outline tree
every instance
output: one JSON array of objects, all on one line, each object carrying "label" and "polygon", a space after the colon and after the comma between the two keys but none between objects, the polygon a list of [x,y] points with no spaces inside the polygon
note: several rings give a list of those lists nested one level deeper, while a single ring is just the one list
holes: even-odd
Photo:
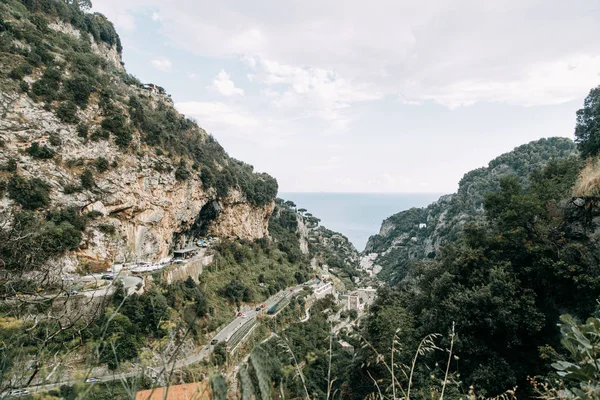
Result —
[{"label": "tree", "polygon": [[33,142],[27,150],[27,151],[31,157],[41,159],[49,159],[53,158],[55,154],[54,150],[50,149],[46,145],[40,146],[38,142]]},{"label": "tree", "polygon": [[18,175],[13,175],[9,181],[7,186],[9,197],[20,205],[25,209],[32,210],[43,207],[50,203],[50,195],[49,197],[50,188],[47,183],[38,178],[34,178],[29,180]]},{"label": "tree", "polygon": [[95,183],[92,171],[88,169],[86,169],[80,176],[81,185],[84,189],[88,189],[89,190],[94,188],[95,187]]},{"label": "tree", "polygon": [[591,90],[584,102],[584,107],[576,112],[577,117],[575,131],[575,141],[583,158],[597,155],[600,151],[600,87],[596,87]]},{"label": "tree", "polygon": [[190,173],[187,167],[186,163],[182,157],[178,166],[175,171],[175,176],[176,180],[180,181],[184,181],[188,179],[190,175]]},{"label": "tree", "polygon": [[95,166],[98,172],[102,173],[109,169],[109,163],[107,159],[103,157],[98,157],[95,162]]},{"label": "tree", "polygon": [[214,348],[213,355],[214,364],[218,366],[220,366],[224,365],[227,360],[227,353],[226,346],[225,342],[222,341],[217,344]]},{"label": "tree", "polygon": [[59,107],[56,112],[57,117],[62,121],[68,123],[79,123],[79,118],[77,115],[77,105],[72,101],[68,100],[62,103],[61,103]]}]

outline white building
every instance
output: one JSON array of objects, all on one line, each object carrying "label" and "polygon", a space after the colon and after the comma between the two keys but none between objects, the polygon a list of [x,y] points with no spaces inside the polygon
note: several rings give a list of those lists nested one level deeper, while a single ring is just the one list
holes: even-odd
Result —
[{"label": "white building", "polygon": [[330,280],[329,282],[322,282],[315,288],[314,293],[315,297],[318,299],[325,297],[328,294],[333,294],[333,284]]}]

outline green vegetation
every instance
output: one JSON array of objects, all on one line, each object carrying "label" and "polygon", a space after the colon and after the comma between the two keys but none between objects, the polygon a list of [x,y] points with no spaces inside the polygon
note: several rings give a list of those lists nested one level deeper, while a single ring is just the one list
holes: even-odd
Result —
[{"label": "green vegetation", "polygon": [[7,161],[0,169],[4,171],[14,173],[17,171],[18,165],[15,159],[13,158],[9,158]]},{"label": "green vegetation", "polygon": [[94,164],[96,168],[96,170],[100,173],[102,173],[106,171],[110,168],[110,165],[107,159],[103,157],[100,157],[95,160]]},{"label": "green vegetation", "polygon": [[[379,278],[392,283],[398,283],[405,278],[414,261],[436,257],[442,245],[458,239],[465,224],[482,221],[484,213],[485,194],[499,190],[501,179],[508,177],[516,177],[521,185],[528,188],[530,173],[547,165],[550,161],[576,157],[576,146],[571,140],[564,138],[549,138],[536,141],[520,146],[508,153],[502,155],[491,161],[487,167],[477,169],[469,172],[461,179],[457,193],[442,197],[436,202],[425,208],[415,208],[395,214],[384,221],[385,226],[391,227],[384,236],[378,235],[371,236],[364,253],[386,253],[377,258],[376,263],[383,267]],[[425,229],[419,226],[425,224]]]},{"label": "green vegetation", "polygon": [[[388,290],[380,294],[367,319],[363,333],[365,338],[383,353],[394,330],[400,329],[403,347],[410,347],[421,337],[430,332],[447,332],[455,322],[458,341],[453,345],[462,360],[460,369],[464,393],[471,384],[483,395],[497,395],[517,385],[528,396],[527,376],[546,375],[559,347],[560,334],[555,327],[560,314],[566,312],[581,318],[594,312],[600,292],[598,261],[600,257],[594,237],[581,234],[578,224],[586,220],[585,213],[567,201],[581,165],[577,158],[552,161],[544,168],[532,171],[525,186],[515,176],[501,179],[499,189],[486,195],[484,200],[485,218],[467,226],[456,242],[446,245],[437,259],[413,264],[409,279],[401,286],[402,290]],[[359,367],[373,361],[374,355],[364,351],[355,364],[362,377],[369,368]],[[369,389],[358,384],[353,390],[359,399]],[[397,357],[405,363],[410,363],[410,354]],[[384,371],[369,370],[376,380]],[[433,361],[445,366],[443,355]]]},{"label": "green vegetation", "polygon": [[[283,393],[286,398],[306,398],[323,399],[327,398],[328,388],[333,392],[343,391],[349,356],[336,341],[330,342],[330,325],[327,321],[327,313],[335,310],[335,299],[329,295],[313,304],[311,308],[311,318],[305,323],[292,323],[283,332],[279,332],[278,336],[259,346],[251,354],[249,364],[243,366],[240,370],[240,377],[243,394],[258,393],[266,391]],[[329,351],[330,344],[332,348],[330,376],[335,378],[334,382],[328,387]],[[298,376],[298,369],[300,364],[304,364],[301,370],[302,377]],[[291,315],[298,313],[292,308],[287,312]]]},{"label": "green vegetation", "polygon": [[78,124],[77,129],[78,136],[83,138],[87,138],[89,131],[89,126],[86,124]]},{"label": "green vegetation", "polygon": [[[232,190],[240,190],[251,204],[260,207],[267,205],[275,198],[278,189],[276,180],[266,174],[254,172],[252,166],[231,158],[215,140],[191,120],[177,113],[168,100],[149,96],[142,88],[138,80],[116,68],[108,61],[94,54],[87,34],[78,38],[49,28],[48,24],[58,19],[92,36],[96,42],[103,42],[121,52],[120,40],[113,27],[101,14],[84,12],[87,8],[83,3],[48,0],[8,0],[0,5],[4,31],[0,31],[0,38],[4,46],[0,55],[12,68],[10,78],[21,82],[22,92],[28,92],[35,101],[42,101],[46,110],[55,112],[58,118],[65,123],[78,124],[77,130],[79,137],[95,140],[108,140],[113,136],[115,143],[126,152],[133,140],[139,136],[141,143],[155,147],[157,154],[167,154],[180,158],[180,165],[175,169],[176,179],[183,181],[189,179],[195,171],[200,171],[203,186],[221,198],[228,196]],[[78,108],[85,109],[90,102],[99,104],[102,114],[101,127],[80,123]],[[29,89],[22,79],[37,72],[42,76]],[[156,166],[158,172],[171,172],[172,165]]]},{"label": "green vegetation", "polygon": [[62,121],[68,123],[79,123],[79,118],[77,115],[77,106],[73,101],[67,100],[60,104],[56,112],[57,117]]},{"label": "green vegetation", "polygon": [[90,190],[94,188],[95,187],[95,183],[92,171],[90,169],[86,169],[80,176],[81,187],[84,189]]},{"label": "green vegetation", "polygon": [[591,90],[584,103],[584,107],[577,111],[577,119],[575,131],[575,140],[582,157],[585,158],[598,155],[600,151],[600,123],[598,122],[600,119],[600,87],[596,87]]},{"label": "green vegetation", "polygon": [[184,181],[188,179],[190,177],[190,173],[184,160],[182,159],[180,163],[175,171],[175,178],[180,181]]},{"label": "green vegetation", "polygon": [[50,188],[46,182],[38,178],[27,179],[15,174],[14,174],[8,182],[7,187],[8,194],[10,198],[27,210],[34,210],[48,205],[50,201]]},{"label": "green vegetation", "polygon": [[539,384],[535,381],[533,382],[538,394],[545,398],[564,398],[580,400],[589,399],[595,399],[600,397],[600,366],[597,361],[599,356],[600,319],[594,317],[588,318],[586,322],[579,324],[571,315],[563,315],[560,326],[562,336],[561,344],[569,352],[551,365],[560,379],[556,385],[551,382]]},{"label": "green vegetation", "polygon": [[[70,250],[76,250],[81,242],[82,232],[86,228],[87,219],[79,214],[77,210],[70,208],[49,211],[44,218],[30,211],[22,211],[10,214],[6,212],[2,214],[3,220],[10,222],[0,232],[0,256],[6,269],[10,271],[22,272],[26,271],[43,270],[43,266],[50,260]],[[0,292],[5,296],[14,294],[15,287],[1,285]]]},{"label": "green vegetation", "polygon": [[40,146],[38,142],[33,142],[27,150],[28,154],[34,158],[43,159],[50,159],[54,157],[55,151],[46,146],[47,145]]},{"label": "green vegetation", "polygon": [[286,254],[287,257],[290,262],[296,262],[302,258],[302,253],[299,246],[298,229],[298,221],[297,216],[294,210],[284,204],[279,198],[269,221],[269,233],[275,241],[279,250]]}]

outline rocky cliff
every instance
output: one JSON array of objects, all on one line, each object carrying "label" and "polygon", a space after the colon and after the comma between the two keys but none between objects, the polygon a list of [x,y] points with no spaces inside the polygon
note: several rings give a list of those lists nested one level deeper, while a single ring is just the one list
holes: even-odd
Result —
[{"label": "rocky cliff", "polygon": [[[277,189],[276,180],[265,174],[256,174],[250,166],[228,157],[214,139],[194,123],[175,111],[170,98],[163,89],[154,85],[144,85],[125,72],[120,55],[120,42],[110,23],[99,14],[80,14],[90,23],[79,26],[60,14],[64,3],[55,15],[3,5],[0,20],[2,48],[0,55],[0,132],[1,137],[0,158],[2,188],[9,182],[39,182],[40,186],[47,186],[47,200],[34,207],[14,199],[27,196],[22,186],[1,192],[0,210],[13,214],[29,208],[42,218],[52,210],[74,208],[89,219],[78,248],[64,256],[72,268],[82,263],[102,266],[116,261],[156,260],[166,256],[173,248],[184,246],[205,235],[253,240],[268,235],[268,223]],[[95,36],[94,23],[105,30]]]},{"label": "rocky cliff", "polygon": [[328,275],[332,275],[337,278],[349,289],[365,275],[358,268],[360,255],[353,245],[343,234],[328,229],[320,224],[320,220],[302,208],[298,209],[293,202],[276,199],[276,206],[271,218],[269,228],[273,239],[277,241],[281,250],[285,251],[288,255],[293,255],[297,258],[308,257],[311,261],[313,272],[319,274],[326,270]]},{"label": "rocky cliff", "polygon": [[394,283],[400,282],[406,275],[413,261],[428,258],[435,258],[443,244],[456,240],[462,231],[465,224],[481,220],[484,211],[483,204],[486,193],[498,190],[502,177],[515,176],[526,185],[531,172],[544,166],[551,160],[569,157],[576,155],[576,148],[571,140],[564,138],[551,138],[538,140],[521,146],[492,160],[487,167],[479,168],[468,173],[461,179],[457,193],[440,197],[439,200],[424,208],[413,208],[396,214],[384,220],[379,233],[370,237],[363,254],[361,265],[365,269],[376,272],[381,279]]}]

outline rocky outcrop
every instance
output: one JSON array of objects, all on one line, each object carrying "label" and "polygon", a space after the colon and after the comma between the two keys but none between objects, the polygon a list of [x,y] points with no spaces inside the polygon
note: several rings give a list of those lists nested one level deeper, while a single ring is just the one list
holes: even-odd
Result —
[{"label": "rocky outcrop", "polygon": [[309,234],[310,232],[308,227],[303,218],[300,214],[297,214],[297,219],[298,223],[297,226],[297,230],[299,238],[299,243],[300,249],[303,254],[309,254]]},{"label": "rocky outcrop", "polygon": [[[27,179],[42,178],[50,187],[50,204],[40,212],[40,216],[49,209],[75,207],[85,214],[93,212],[94,216],[87,225],[79,251],[65,255],[62,265],[72,269],[83,263],[103,267],[118,262],[158,260],[168,255],[173,249],[193,243],[198,236],[209,234],[220,237],[252,240],[268,236],[268,222],[274,207],[274,202],[263,201],[264,206],[257,206],[248,201],[234,181],[227,190],[227,195],[218,194],[214,187],[205,187],[200,177],[200,166],[193,169],[194,160],[182,155],[145,144],[140,129],[132,129],[132,142],[125,148],[119,148],[112,138],[92,140],[94,133],[102,130],[101,125],[107,114],[100,108],[101,99],[97,89],[93,89],[86,106],[76,108],[76,119],[89,128],[88,137],[82,137],[76,124],[62,122],[52,110],[57,108],[58,100],[54,104],[34,101],[35,96],[18,89],[16,81],[3,77],[0,93],[0,130],[1,136],[0,165],[5,165],[9,159],[16,160],[18,175]],[[109,101],[129,119],[129,98],[134,97],[146,99],[151,108],[170,107],[170,115],[183,119],[173,108],[168,95],[154,95],[136,83],[120,81],[124,71],[119,51],[103,42],[96,42],[90,37],[92,51],[109,62],[116,71],[109,71],[114,86],[120,94]],[[63,22],[49,23],[49,29],[77,38],[90,34],[82,32]],[[195,125],[184,134],[196,142],[215,142],[203,130]],[[46,146],[54,153],[52,157],[35,158],[27,151],[34,142],[41,146]],[[190,231],[193,226],[198,225],[202,210],[209,203],[214,205],[214,213],[205,221],[200,221],[204,228],[201,233]],[[224,168],[231,160],[225,155],[209,162],[216,172]],[[10,70],[18,64],[14,56],[0,58],[0,68]],[[0,209],[17,209],[17,205],[7,198],[6,193],[0,192]],[[31,85],[43,76],[41,68],[24,77],[23,81]],[[175,173],[181,160],[190,170],[187,177],[178,180]],[[81,176],[86,171],[92,172],[94,185],[81,188]],[[10,173],[0,171],[0,180],[5,181],[10,177]],[[64,70],[65,77],[69,77],[69,70]],[[98,167],[100,160],[105,164],[102,168]]]},{"label": "rocky outcrop", "polygon": [[[156,260],[166,256],[172,248],[175,234],[184,232],[192,225],[204,205],[216,199],[214,190],[204,190],[197,173],[184,182],[176,180],[173,172],[157,172],[156,165],[174,169],[173,161],[165,156],[159,156],[140,145],[138,152],[123,152],[109,141],[83,141],[77,135],[75,126],[62,123],[51,113],[25,95],[10,95],[0,92],[0,103],[3,107],[4,117],[0,121],[0,129],[3,133],[4,147],[0,156],[0,164],[13,157],[17,162],[20,175],[28,178],[41,176],[52,187],[51,198],[53,207],[77,207],[84,212],[97,211],[103,216],[94,222],[87,231],[81,249],[77,254],[82,261],[103,265],[115,261]],[[274,206],[256,207],[248,203],[239,191],[232,190],[229,196],[220,201],[220,212],[208,231],[215,236],[241,238],[250,240],[267,236],[268,220]],[[101,156],[114,166],[104,173],[94,172],[95,188],[77,193],[65,194],[65,187],[78,185],[81,173],[87,168],[95,170],[94,163]],[[34,159],[24,151],[34,142],[47,146],[57,153],[51,160]],[[91,106],[79,115],[83,121],[94,121],[98,116],[98,108]],[[53,146],[49,140],[52,135],[60,137],[60,145]],[[114,226],[114,233],[105,233],[108,229],[98,229],[107,225]],[[8,208],[12,202],[6,202]]]},{"label": "rocky outcrop", "polygon": [[235,237],[250,240],[267,236],[269,219],[274,209],[274,203],[271,203],[264,207],[256,207],[248,203],[239,191],[232,191],[228,197],[219,202],[218,209],[219,213],[215,221],[211,226],[209,231],[212,235],[220,237]]}]

